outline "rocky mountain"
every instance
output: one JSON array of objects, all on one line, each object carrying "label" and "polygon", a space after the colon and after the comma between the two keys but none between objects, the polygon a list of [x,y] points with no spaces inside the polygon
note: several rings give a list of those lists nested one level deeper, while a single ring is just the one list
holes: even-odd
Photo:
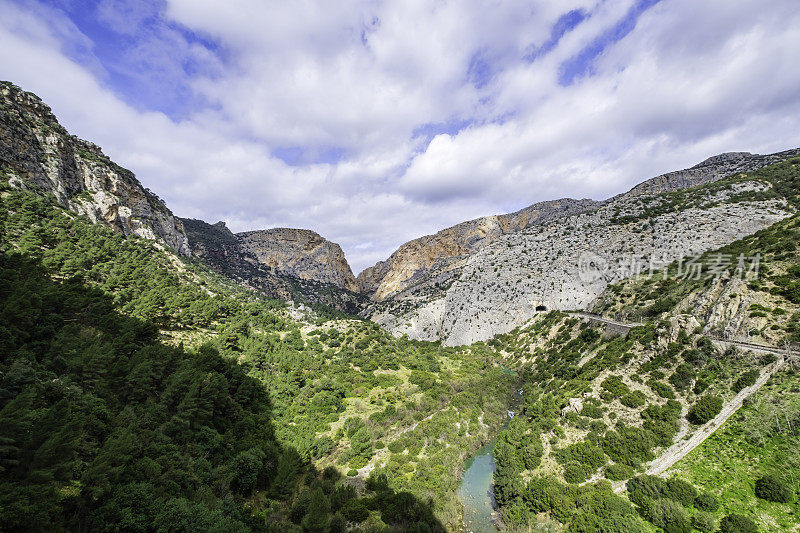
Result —
[{"label": "rocky mountain", "polygon": [[340,246],[323,238],[318,234],[310,230],[282,228],[236,233],[236,239],[243,250],[255,257],[257,261],[279,273],[305,280],[312,280],[330,284],[351,291],[357,291],[356,280]]},{"label": "rocky mountain", "polygon": [[745,152],[732,152],[720,154],[709,158],[691,168],[667,173],[647,180],[636,186],[628,192],[611,199],[612,201],[623,196],[629,196],[645,194],[652,194],[702,185],[714,182],[734,174],[752,171],[777,163],[798,154],[800,150],[796,149],[777,153],[764,155]]},{"label": "rocky mountain", "polygon": [[313,302],[321,304],[346,313],[356,314],[362,309],[365,299],[353,291],[356,286],[354,277],[339,245],[326,240],[314,232],[306,230],[276,229],[247,232],[235,234],[221,221],[213,225],[196,219],[182,219],[193,254],[215,270],[245,286],[276,299]]},{"label": "rocky mountain", "polygon": [[524,229],[556,218],[591,210],[600,203],[590,200],[562,199],[538,203],[511,214],[484,217],[458,224],[434,234],[413,240],[403,245],[386,260],[362,271],[358,277],[359,292],[379,302],[404,291],[421,291],[444,284],[458,274],[468,258],[506,234],[520,231]]},{"label": "rocky mountain", "polygon": [[60,204],[79,214],[86,214],[93,222],[102,222],[124,235],[132,235],[161,241],[181,255],[188,255],[190,252],[183,226],[158,196],[142,186],[133,173],[113,163],[98,146],[71,135],[60,125],[48,106],[36,96],[8,82],[0,82],[0,171],[7,175],[11,185],[32,189],[42,193],[52,193]]},{"label": "rocky mountain", "polygon": [[404,244],[386,260],[366,269],[358,275],[359,292],[378,302],[394,296],[402,298],[421,292],[430,292],[458,277],[468,258],[504,235],[514,233],[564,217],[592,211],[626,197],[657,193],[697,186],[713,182],[736,173],[755,170],[780,161],[797,154],[798,149],[767,155],[752,154],[745,152],[724,153],[710,158],[688,169],[671,172],[646,180],[628,192],[604,201],[565,199],[537,203],[514,213],[484,217],[458,224],[431,235],[418,238]]},{"label": "rocky mountain", "polygon": [[69,134],[58,122],[51,110],[41,99],[9,82],[0,82],[0,171],[11,186],[28,189],[41,194],[53,194],[58,203],[75,213],[88,216],[90,220],[107,225],[125,236],[133,235],[159,241],[182,256],[193,255],[207,261],[219,271],[272,297],[286,299],[308,299],[350,312],[356,311],[354,295],[334,294],[337,290],[354,291],[358,286],[340,247],[309,230],[277,229],[234,235],[221,223],[212,226],[201,221],[183,220],[175,216],[161,199],[141,184],[133,173],[112,162],[98,146]]},{"label": "rocky mountain", "polygon": [[[437,242],[450,238],[447,246],[435,246],[436,236],[402,246],[403,251],[429,246],[433,249],[420,254],[419,264],[397,252],[391,264],[374,267],[383,275],[372,298],[379,301],[368,310],[369,316],[392,332],[426,340],[441,340],[448,345],[467,344],[512,330],[543,310],[583,309],[593,303],[609,283],[626,278],[642,268],[648,269],[651,262],[668,262],[716,248],[767,227],[793,213],[795,209],[767,181],[737,177],[744,173],[800,154],[799,149],[766,156],[737,153],[719,155],[687,170],[662,175],[640,184],[631,191],[603,202],[582,201],[561,212],[545,211],[546,215],[526,224],[510,225],[511,231],[502,231],[502,227],[465,223],[471,231],[444,230]],[[438,263],[447,266],[438,270],[425,266]],[[485,241],[474,236],[491,235]],[[481,230],[488,226],[496,232]]]}]

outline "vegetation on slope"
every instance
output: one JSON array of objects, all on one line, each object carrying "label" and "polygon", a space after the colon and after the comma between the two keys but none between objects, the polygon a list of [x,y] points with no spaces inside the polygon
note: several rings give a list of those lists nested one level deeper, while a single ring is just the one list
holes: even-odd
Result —
[{"label": "vegetation on slope", "polygon": [[800,375],[794,369],[775,376],[761,389],[721,428],[674,467],[670,473],[688,481],[700,490],[713,495],[719,502],[719,509],[712,509],[714,518],[718,520],[729,514],[743,515],[754,521],[762,531],[782,531],[797,530],[800,505],[795,492],[800,480]]},{"label": "vegetation on slope", "polygon": [[[571,531],[618,531],[656,527],[669,531],[774,529],[797,523],[785,515],[795,504],[793,470],[778,472],[767,465],[776,459],[786,460],[786,453],[772,448],[752,456],[765,458],[762,468],[739,473],[750,491],[744,501],[752,504],[757,480],[760,494],[785,501],[759,504],[768,511],[755,517],[745,503],[735,504],[719,491],[723,485],[693,476],[687,482],[683,476],[667,480],[643,475],[648,464],[678,439],[715,417],[735,394],[756,382],[763,370],[777,360],[775,355],[749,352],[714,344],[711,339],[729,325],[725,304],[736,299],[738,306],[749,306],[747,320],[759,320],[760,327],[749,333],[763,342],[797,342],[799,312],[793,293],[800,269],[796,244],[800,238],[800,219],[795,215],[757,234],[703,255],[700,261],[708,268],[720,253],[736,257],[761,255],[760,276],[735,280],[736,260],[723,269],[717,279],[707,280],[678,275],[676,264],[654,276],[635,277],[608,288],[598,308],[608,316],[646,321],[625,336],[603,337],[600,331],[562,313],[550,313],[490,342],[522,366],[524,410],[498,438],[495,496],[502,507],[504,519],[511,528],[529,528],[544,511]],[[768,180],[772,187],[751,194],[788,197],[796,206],[800,161],[794,160],[726,181]],[[628,481],[628,500],[617,498],[606,481]],[[676,200],[664,209],[677,209],[692,198],[681,192],[667,196]],[[723,468],[705,458],[698,460],[698,467]],[[786,373],[777,378],[798,385],[794,373]],[[721,505],[711,505],[712,493],[716,493]],[[785,431],[791,422],[782,422]]]},{"label": "vegetation on slope", "polygon": [[[85,329],[50,329],[40,337],[65,344],[12,345],[1,363],[4,376],[21,358],[33,357],[48,370],[47,378],[80,383],[81,391],[104,398],[118,390],[119,384],[131,380],[131,397],[119,396],[118,412],[133,408],[133,418],[149,425],[146,431],[157,432],[174,417],[183,397],[213,378],[210,404],[235,396],[240,380],[256,388],[264,404],[245,406],[270,422],[269,442],[277,451],[252,452],[251,463],[271,464],[286,455],[293,458],[292,489],[276,493],[268,476],[259,474],[254,490],[238,493],[223,487],[235,485],[230,464],[245,448],[251,432],[266,431],[265,423],[246,423],[235,438],[226,424],[237,424],[228,411],[206,413],[179,445],[158,433],[167,448],[148,451],[155,462],[160,453],[173,454],[183,468],[162,465],[157,472],[188,471],[197,486],[175,495],[220,512],[220,519],[234,519],[250,527],[265,527],[274,519],[302,522],[305,507],[314,501],[330,509],[331,521],[337,513],[333,492],[345,476],[347,485],[365,489],[363,510],[345,517],[350,526],[422,520],[434,529],[460,524],[460,508],[454,494],[463,459],[501,425],[516,376],[496,364],[496,351],[484,344],[456,350],[392,337],[373,324],[358,320],[330,319],[313,313],[298,321],[281,302],[267,300],[139,238],[124,239],[108,229],[65,211],[46,198],[4,186],[2,194],[2,252],[35,264],[38,280],[50,278],[52,286],[88,289],[105,303],[101,313],[144,324],[149,334],[143,346],[155,346],[144,369],[127,368],[114,346],[98,348],[103,354],[93,372],[103,378],[101,392],[91,389],[69,370],[83,368],[89,346],[79,343]],[[130,404],[133,398],[162,404],[152,391],[165,391],[176,372],[183,376],[170,404],[157,407],[162,418],[140,415]],[[227,469],[216,478],[194,472],[189,466],[196,454],[209,460],[207,447],[229,447],[210,468]],[[386,510],[377,495],[405,490],[404,511]],[[91,465],[117,427],[92,438],[94,449],[82,461]],[[223,366],[213,371],[204,366],[183,375],[177,361],[197,359]],[[86,481],[80,469],[64,473],[63,482],[83,494]],[[49,516],[69,529],[74,525],[61,499]],[[314,496],[319,476],[326,476],[325,502]],[[150,389],[140,391],[138,382],[123,372],[136,372]],[[138,516],[142,513],[116,502],[120,513]],[[64,310],[63,322],[84,324]],[[7,482],[17,484],[28,481],[26,472]],[[30,392],[34,405],[41,401],[41,390]],[[0,409],[21,392],[16,390],[3,400]],[[89,314],[88,331],[101,317]],[[78,435],[76,447],[86,448],[83,435]],[[199,490],[207,482],[214,497]],[[38,305],[39,295],[30,295],[31,305]],[[108,491],[117,490],[117,481],[110,480]],[[122,346],[132,354],[141,346]],[[119,377],[107,365],[119,365]],[[135,430],[132,442],[144,441]],[[228,494],[231,505],[220,507]],[[190,453],[179,446],[197,446]],[[2,324],[17,324],[11,316]],[[326,473],[318,475],[312,463]],[[168,498],[158,486],[159,497]]]},{"label": "vegetation on slope", "polygon": [[[742,319],[740,325],[722,321],[714,324],[713,334],[724,335],[734,332],[741,337],[748,337],[757,342],[778,345],[785,343],[800,343],[800,265],[798,259],[798,243],[800,239],[800,215],[796,214],[748,237],[702,255],[693,262],[700,267],[690,267],[688,262],[674,263],[657,276],[645,276],[625,280],[609,287],[596,308],[597,312],[623,320],[652,320],[666,314],[686,313],[695,314],[699,311],[705,315],[696,317],[702,322],[708,319],[714,307],[731,309],[734,316]],[[761,194],[784,197],[795,208],[800,207],[800,159],[795,158],[742,176],[731,177],[716,184],[722,186],[732,181],[760,180],[772,186]],[[739,257],[745,258],[744,265],[740,264]],[[745,309],[736,309],[743,304]]]}]

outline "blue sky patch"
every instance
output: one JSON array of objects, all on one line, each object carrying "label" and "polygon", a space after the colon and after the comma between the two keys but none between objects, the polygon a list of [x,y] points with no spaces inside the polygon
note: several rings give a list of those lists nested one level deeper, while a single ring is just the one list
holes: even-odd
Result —
[{"label": "blue sky patch", "polygon": [[622,39],[634,29],[639,18],[645,11],[659,2],[661,0],[641,0],[631,8],[625,16],[612,27],[604,32],[573,57],[562,63],[559,69],[558,79],[560,86],[570,86],[578,79],[593,73],[594,62],[603,52],[606,48]]}]

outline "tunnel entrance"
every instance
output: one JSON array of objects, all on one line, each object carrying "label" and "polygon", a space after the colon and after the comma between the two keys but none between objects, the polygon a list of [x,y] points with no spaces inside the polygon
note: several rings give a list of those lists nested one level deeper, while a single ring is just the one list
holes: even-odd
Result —
[{"label": "tunnel entrance", "polygon": [[547,311],[547,309],[545,305],[538,305],[535,307],[535,311],[538,312],[543,312]]}]

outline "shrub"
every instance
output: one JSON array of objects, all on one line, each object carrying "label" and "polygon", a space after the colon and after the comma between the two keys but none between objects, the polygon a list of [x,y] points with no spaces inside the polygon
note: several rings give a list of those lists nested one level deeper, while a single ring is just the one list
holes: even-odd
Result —
[{"label": "shrub", "polygon": [[675,372],[669,378],[670,383],[678,390],[683,390],[689,387],[696,374],[693,367],[687,363],[681,363],[676,368]]},{"label": "shrub", "polygon": [[621,377],[614,375],[612,375],[605,379],[601,383],[601,387],[609,392],[615,396],[620,397],[630,393],[630,389],[628,387],[623,381]]},{"label": "shrub", "polygon": [[341,514],[349,521],[356,523],[366,520],[369,516],[369,511],[364,501],[357,498],[348,500],[341,509]]},{"label": "shrub", "polygon": [[662,382],[656,381],[651,381],[649,384],[653,391],[660,396],[666,399],[675,399],[675,395],[673,389],[668,385]]},{"label": "shrub", "polygon": [[523,449],[523,462],[526,469],[534,469],[540,465],[543,454],[543,447],[538,437],[535,439],[527,443]]},{"label": "shrub", "polygon": [[702,511],[698,511],[692,518],[692,524],[694,528],[703,533],[709,533],[716,530],[716,522],[713,516],[709,513]]},{"label": "shrub", "polygon": [[720,527],[719,529],[720,533],[757,533],[758,529],[753,520],[745,516],[737,514],[729,514],[720,521]]},{"label": "shrub", "polygon": [[694,506],[698,509],[704,511],[713,512],[717,510],[719,506],[719,503],[717,499],[713,494],[709,493],[702,493],[695,498]]},{"label": "shrub", "polygon": [[771,475],[767,475],[758,479],[755,484],[755,493],[757,497],[765,500],[774,502],[787,503],[791,501],[793,497],[793,492],[790,486],[778,477]]},{"label": "shrub", "polygon": [[668,311],[675,307],[678,301],[673,298],[669,297],[665,297],[658,300],[646,309],[645,314],[648,316],[656,316]]},{"label": "shrub", "polygon": [[664,494],[665,497],[678,502],[687,507],[693,504],[698,494],[696,489],[690,484],[678,478],[670,478],[666,483],[666,490]]},{"label": "shrub", "polygon": [[654,459],[652,448],[656,445],[655,436],[652,432],[641,429],[642,428],[621,426],[615,431],[608,431],[601,441],[602,448],[612,460],[617,463],[623,463],[633,467],[638,467],[642,462]]},{"label": "shrub", "polygon": [[666,484],[664,480],[656,476],[644,475],[639,475],[629,480],[627,486],[630,500],[641,507],[648,501],[656,500],[661,498],[666,488]]},{"label": "shrub", "polygon": [[722,409],[723,402],[721,397],[713,395],[707,395],[701,397],[690,409],[687,417],[689,421],[695,424],[703,424],[715,417]]},{"label": "shrub", "polygon": [[646,395],[641,391],[637,390],[632,392],[621,397],[620,401],[624,405],[631,408],[642,407],[646,402]]},{"label": "shrub", "polygon": [[605,472],[605,477],[610,480],[615,481],[621,481],[630,478],[634,473],[634,469],[628,465],[622,464],[614,464],[606,467]]},{"label": "shrub", "polygon": [[753,369],[741,375],[734,383],[732,387],[733,391],[738,393],[745,388],[752,385],[756,383],[760,375],[759,370]]},{"label": "shrub", "polygon": [[578,442],[558,451],[556,458],[561,464],[566,464],[574,461],[586,466],[590,469],[594,470],[602,466],[606,463],[605,453],[601,448],[593,444],[586,442]]},{"label": "shrub", "polygon": [[567,464],[564,468],[564,478],[567,483],[573,483],[575,484],[580,483],[586,480],[587,476],[586,470],[584,468],[580,463],[574,461]]},{"label": "shrub", "polygon": [[589,404],[584,406],[581,412],[581,416],[586,416],[595,419],[599,419],[603,417],[603,409],[597,406]]},{"label": "shrub", "polygon": [[700,394],[706,390],[711,384],[707,378],[701,377],[696,380],[692,391],[696,394]]},{"label": "shrub", "polygon": [[659,499],[654,501],[648,501],[645,505],[643,511],[645,518],[668,533],[691,533],[692,527],[688,513],[679,503],[668,499]]}]

